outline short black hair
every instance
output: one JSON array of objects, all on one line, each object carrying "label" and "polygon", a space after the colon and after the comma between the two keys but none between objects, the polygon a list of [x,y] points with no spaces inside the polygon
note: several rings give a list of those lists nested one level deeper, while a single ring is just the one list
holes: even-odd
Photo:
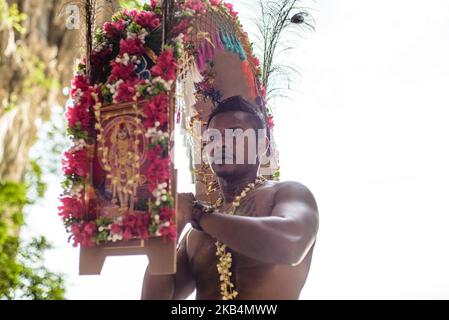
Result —
[{"label": "short black hair", "polygon": [[226,99],[221,102],[214,108],[209,116],[207,123],[208,128],[212,119],[219,114],[226,112],[233,111],[239,111],[244,112],[252,116],[256,124],[258,129],[266,129],[266,123],[261,113],[257,111],[255,107],[241,96],[237,95],[238,96],[233,96]]}]

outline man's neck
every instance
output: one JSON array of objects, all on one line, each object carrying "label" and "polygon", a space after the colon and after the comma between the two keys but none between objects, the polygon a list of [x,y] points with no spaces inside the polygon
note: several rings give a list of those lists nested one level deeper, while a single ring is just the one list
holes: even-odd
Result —
[{"label": "man's neck", "polygon": [[236,196],[238,196],[249,183],[254,183],[257,177],[257,172],[255,173],[252,172],[248,174],[240,177],[220,178],[218,179],[222,195],[225,203],[229,203],[233,202]]}]

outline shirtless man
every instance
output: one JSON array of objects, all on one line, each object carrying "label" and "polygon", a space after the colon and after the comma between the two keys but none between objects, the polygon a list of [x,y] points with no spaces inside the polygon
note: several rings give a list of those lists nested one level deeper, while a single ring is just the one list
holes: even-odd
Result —
[{"label": "shirtless man", "polygon": [[[217,270],[216,241],[224,243],[232,254],[232,282],[238,292],[236,299],[244,300],[257,299],[298,299],[307,277],[310,265],[318,227],[318,209],[312,193],[300,183],[266,181],[260,184],[243,198],[234,215],[227,214],[231,208],[236,196],[240,195],[243,189],[257,178],[260,164],[257,157],[251,161],[248,151],[248,143],[245,143],[245,164],[235,164],[236,157],[232,154],[233,164],[219,164],[212,162],[211,167],[219,182],[223,204],[212,213],[205,213],[209,207],[205,204],[192,204],[195,197],[191,194],[180,194],[178,198],[179,204],[179,230],[183,229],[186,223],[190,221],[193,227],[180,242],[177,254],[177,273],[173,275],[150,275],[148,266],[143,282],[142,299],[186,299],[196,288],[196,299],[221,300],[219,275]],[[236,96],[224,101],[214,110],[209,119],[208,128],[217,130],[224,135],[225,129],[265,129],[265,123],[262,118],[243,98]],[[229,147],[222,141],[223,161],[229,156]]]}]

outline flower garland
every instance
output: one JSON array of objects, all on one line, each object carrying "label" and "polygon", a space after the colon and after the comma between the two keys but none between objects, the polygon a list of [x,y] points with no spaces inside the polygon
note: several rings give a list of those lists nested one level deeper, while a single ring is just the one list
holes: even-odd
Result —
[{"label": "flower garland", "polygon": [[[175,240],[177,234],[174,219],[174,201],[168,190],[171,175],[170,170],[168,122],[169,94],[177,74],[177,60],[183,52],[179,51],[181,38],[177,38],[162,49],[159,56],[155,56],[154,51],[148,43],[152,40],[160,38],[161,7],[154,1],[149,5],[145,5],[142,11],[130,10],[122,10],[112,18],[112,22],[105,23],[102,30],[97,30],[95,37],[95,47],[91,58],[94,72],[94,79],[90,82],[87,76],[85,63],[80,63],[72,82],[71,103],[67,111],[68,133],[74,145],[64,153],[63,170],[65,177],[63,184],[64,191],[60,198],[59,214],[63,220],[74,246],[80,245],[88,247],[108,241],[139,239],[148,239],[154,235]],[[149,212],[126,212],[117,218],[111,219],[100,215],[89,185],[89,160],[92,156],[95,140],[108,178],[112,178],[110,166],[107,161],[108,150],[104,143],[105,139],[101,119],[101,112],[104,105],[131,102],[138,115],[137,105],[143,105],[143,121],[136,115],[136,122],[142,122],[146,132],[135,132],[145,136],[148,143],[147,159],[150,163],[146,173],[146,179],[149,183],[149,192],[153,196],[148,202]],[[156,59],[148,74],[140,75],[137,71],[147,54]],[[121,191],[130,193],[135,192],[137,175]],[[135,173],[140,169],[139,157],[136,151],[131,157],[134,161],[132,166]],[[109,75],[104,82],[98,80],[109,71]],[[116,57],[112,56],[113,48],[119,48]],[[140,144],[137,139],[134,144]]]},{"label": "flower garland", "polygon": [[[72,82],[71,103],[67,110],[68,133],[73,143],[72,147],[64,153],[62,164],[65,178],[62,184],[64,191],[60,198],[61,202],[58,210],[74,246],[80,245],[88,247],[108,241],[130,240],[135,238],[147,239],[153,236],[176,239],[176,227],[174,223],[174,201],[168,190],[170,175],[170,161],[168,153],[169,140],[168,125],[169,94],[177,77],[179,64],[189,47],[186,35],[191,31],[190,27],[193,19],[209,10],[217,10],[225,14],[241,28],[241,24],[231,4],[224,3],[220,0],[188,0],[180,2],[181,12],[177,15],[175,25],[171,28],[168,43],[160,50],[161,34],[162,10],[160,1],[152,0],[149,4],[145,4],[142,10],[122,10],[113,16],[112,21],[104,24],[102,29],[96,30],[91,61],[93,73],[90,79],[87,75],[85,62],[79,63],[77,71]],[[152,196],[148,203],[148,212],[126,212],[120,217],[113,219],[101,216],[98,212],[98,206],[92,195],[93,191],[89,184],[90,176],[89,160],[93,156],[94,145],[96,140],[106,174],[111,178],[109,167],[106,160],[108,151],[104,144],[104,129],[101,123],[102,106],[121,103],[131,103],[136,112],[136,121],[141,122],[146,132],[136,132],[144,135],[148,144],[146,156],[150,164],[146,173],[146,179],[149,183],[149,191]],[[259,76],[261,71],[257,59],[252,54],[248,58]],[[138,155],[136,151],[132,156],[134,173],[140,168]],[[125,188],[124,192],[135,192],[136,176]],[[138,115],[138,106],[142,106],[142,120]],[[272,116],[267,122],[272,125]],[[246,37],[245,42],[250,45]]]},{"label": "flower garland", "polygon": [[[220,292],[223,300],[232,300],[237,297],[238,293],[235,284],[231,280],[232,272],[230,271],[232,266],[232,254],[227,249],[227,245],[219,241],[216,241],[216,255],[219,259],[219,263],[217,265],[217,270],[219,274],[220,286]],[[238,196],[236,196],[232,203],[232,208],[227,214],[234,215],[239,206],[241,202],[248,194],[266,181],[265,177],[257,177],[255,181],[248,184],[242,191]],[[223,203],[223,199],[219,198],[215,204],[215,208],[218,210]]]}]

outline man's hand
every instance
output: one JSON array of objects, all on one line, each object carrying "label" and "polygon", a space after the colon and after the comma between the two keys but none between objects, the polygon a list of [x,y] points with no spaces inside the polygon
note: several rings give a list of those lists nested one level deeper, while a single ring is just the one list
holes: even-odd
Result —
[{"label": "man's hand", "polygon": [[191,221],[192,227],[200,231],[204,231],[200,225],[200,221],[203,215],[205,214],[212,213],[215,209],[214,207],[210,205],[205,202],[197,200],[195,200],[193,204],[193,208],[192,212]]}]

